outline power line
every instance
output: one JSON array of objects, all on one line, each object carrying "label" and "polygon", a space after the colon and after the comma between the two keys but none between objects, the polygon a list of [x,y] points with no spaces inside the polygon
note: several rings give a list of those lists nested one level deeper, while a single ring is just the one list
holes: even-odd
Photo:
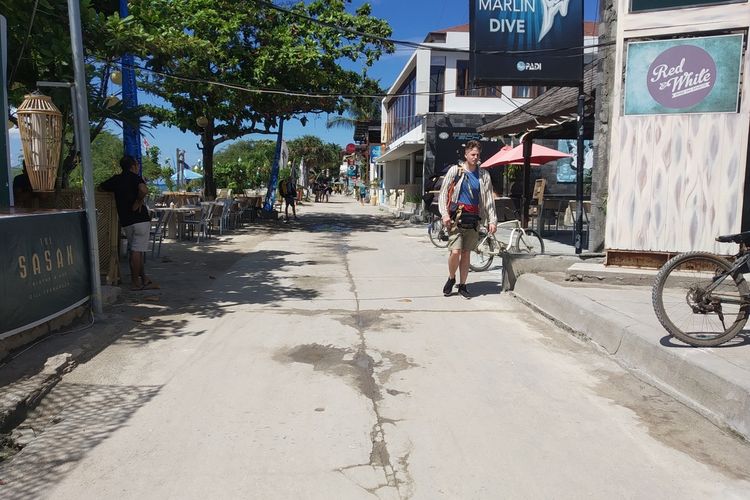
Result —
[{"label": "power line", "polygon": [[582,51],[589,48],[603,48],[614,44],[617,42],[609,42],[593,45],[584,45],[569,47],[562,47],[546,49],[520,50],[476,50],[446,47],[437,47],[433,44],[428,44],[395,39],[380,36],[329,23],[312,17],[285,9],[265,0],[251,0],[255,3],[261,6],[338,31],[360,37],[378,41],[384,43],[407,46],[416,49],[422,49],[437,50],[445,52],[468,53],[492,55],[522,55],[552,53],[557,52]]},{"label": "power line", "polygon": [[[359,94],[325,93],[312,93],[287,90],[262,88],[255,88],[209,80],[180,76],[151,69],[135,64],[131,66],[123,66],[155,74],[163,77],[190,83],[195,83],[222,87],[251,93],[281,95],[290,97],[313,98],[321,99],[326,98],[343,98],[347,99],[360,98],[378,98],[411,96],[427,96],[450,95],[454,94],[458,89],[435,92],[385,93]],[[466,91],[487,89],[499,87],[496,85],[474,87],[470,89]]]}]

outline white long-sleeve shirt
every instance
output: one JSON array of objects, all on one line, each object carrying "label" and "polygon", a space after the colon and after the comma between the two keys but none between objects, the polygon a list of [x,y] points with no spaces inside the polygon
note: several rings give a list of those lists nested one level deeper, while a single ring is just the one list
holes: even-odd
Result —
[{"label": "white long-sleeve shirt", "polygon": [[[442,217],[450,216],[450,205],[456,203],[460,194],[461,186],[465,176],[461,175],[462,171],[466,172],[462,166],[454,165],[448,170],[442,183],[439,198],[439,209]],[[482,225],[493,224],[497,225],[497,219],[493,192],[490,173],[487,170],[476,167],[480,169],[480,194],[479,213]],[[455,186],[450,201],[448,198],[448,189],[453,183],[456,176],[460,176]]]}]

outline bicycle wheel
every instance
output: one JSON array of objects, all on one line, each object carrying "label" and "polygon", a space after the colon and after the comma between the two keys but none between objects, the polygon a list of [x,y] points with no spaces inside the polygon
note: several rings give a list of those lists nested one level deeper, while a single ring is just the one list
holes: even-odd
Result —
[{"label": "bicycle wheel", "polygon": [[442,219],[436,218],[429,224],[428,228],[428,232],[430,240],[436,247],[441,248],[446,248],[448,245],[448,232],[443,224]]},{"label": "bicycle wheel", "polygon": [[480,237],[480,240],[475,248],[471,251],[470,255],[469,268],[475,272],[480,272],[485,271],[489,268],[493,261],[495,253],[497,249],[497,244],[493,237]]},{"label": "bicycle wheel", "polygon": [[[746,301],[749,286],[741,273],[728,274],[732,267],[728,261],[707,252],[691,252],[675,256],[663,266],[657,275],[652,291],[652,302],[657,318],[669,334],[690,345],[707,347],[719,345],[730,340],[740,332],[747,321],[748,305]],[[706,290],[710,286],[716,286],[711,290]]]},{"label": "bicycle wheel", "polygon": [[511,251],[514,253],[523,253],[532,255],[539,254],[544,254],[544,243],[540,235],[534,230],[529,229],[525,231],[525,234],[519,231],[518,236],[513,244]]}]

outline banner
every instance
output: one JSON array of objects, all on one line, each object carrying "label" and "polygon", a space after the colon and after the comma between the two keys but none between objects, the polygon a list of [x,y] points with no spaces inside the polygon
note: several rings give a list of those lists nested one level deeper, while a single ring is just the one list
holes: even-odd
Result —
[{"label": "banner", "polygon": [[91,294],[91,285],[85,214],[82,210],[42,214],[0,217],[0,237],[4,243],[0,247],[0,292],[3,298],[0,302],[0,339],[41,324],[86,302]]},{"label": "banner", "polygon": [[470,73],[475,82],[499,85],[524,85],[532,83],[551,85],[578,85],[582,79],[583,69],[583,0],[470,0]]},{"label": "banner", "polygon": [[628,43],[625,79],[624,115],[631,115],[731,112],[737,112],[738,108],[743,39],[742,34]]},{"label": "banner", "polygon": [[662,10],[678,8],[704,6],[735,3],[745,3],[749,0],[631,0],[631,12],[636,12],[654,10]]},{"label": "banner", "polygon": [[376,163],[378,158],[381,156],[382,152],[382,147],[379,143],[378,145],[371,145],[370,148],[370,163]]}]

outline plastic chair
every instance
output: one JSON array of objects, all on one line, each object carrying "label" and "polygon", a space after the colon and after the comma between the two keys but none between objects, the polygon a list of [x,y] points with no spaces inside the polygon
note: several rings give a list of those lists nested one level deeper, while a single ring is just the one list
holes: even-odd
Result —
[{"label": "plastic chair", "polygon": [[158,211],[156,218],[151,221],[150,237],[151,245],[151,255],[153,256],[158,244],[158,249],[155,255],[159,256],[164,235],[164,231],[173,213],[169,211]]},{"label": "plastic chair", "polygon": [[215,204],[211,203],[203,203],[199,214],[195,217],[186,217],[183,221],[183,223],[190,232],[191,238],[193,234],[197,233],[197,242],[200,242],[201,236],[202,236],[206,239],[210,238],[210,233],[213,226],[213,217]]}]

